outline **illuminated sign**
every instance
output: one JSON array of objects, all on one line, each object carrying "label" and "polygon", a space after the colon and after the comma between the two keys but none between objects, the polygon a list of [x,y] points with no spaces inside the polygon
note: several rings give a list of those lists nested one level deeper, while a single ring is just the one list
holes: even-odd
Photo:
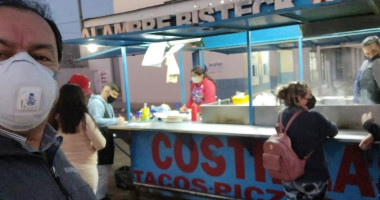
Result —
[{"label": "illuminated sign", "polygon": [[174,26],[179,26],[193,24],[207,23],[241,17],[245,15],[259,14],[263,12],[263,7],[266,6],[265,12],[279,11],[278,10],[295,8],[299,5],[308,5],[317,4],[325,2],[332,2],[338,0],[308,0],[310,1],[302,0],[243,0],[229,4],[223,4],[219,6],[206,8],[189,12],[185,12],[174,15],[167,15],[154,18],[110,24],[100,26],[90,27],[82,29],[82,37],[86,38],[104,35],[109,35],[157,29]]}]

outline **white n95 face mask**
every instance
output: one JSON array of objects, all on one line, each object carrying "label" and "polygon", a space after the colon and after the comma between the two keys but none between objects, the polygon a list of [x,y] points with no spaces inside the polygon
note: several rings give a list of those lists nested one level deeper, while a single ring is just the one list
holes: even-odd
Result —
[{"label": "white n95 face mask", "polygon": [[49,113],[58,94],[58,88],[54,72],[47,67],[42,65],[35,60],[26,52],[22,52],[6,60],[0,62],[0,126],[13,131],[26,131],[34,128],[41,123],[47,118]]},{"label": "white n95 face mask", "polygon": [[202,78],[197,76],[198,77],[193,77],[191,78],[193,83],[196,83],[197,84],[201,82],[202,80]]}]

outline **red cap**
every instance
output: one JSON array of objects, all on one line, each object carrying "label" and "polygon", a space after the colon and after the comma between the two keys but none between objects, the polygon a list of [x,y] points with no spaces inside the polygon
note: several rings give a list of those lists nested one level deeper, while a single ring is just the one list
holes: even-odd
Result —
[{"label": "red cap", "polygon": [[80,74],[73,74],[70,78],[69,83],[79,85],[82,89],[85,92],[89,94],[93,94],[93,93],[90,89],[90,81],[88,77],[84,75]]}]

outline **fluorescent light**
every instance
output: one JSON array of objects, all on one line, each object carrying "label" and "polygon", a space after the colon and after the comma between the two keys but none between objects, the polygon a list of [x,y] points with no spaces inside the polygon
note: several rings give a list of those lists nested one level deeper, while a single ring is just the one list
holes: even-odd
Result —
[{"label": "fluorescent light", "polygon": [[85,46],[87,47],[87,48],[90,53],[93,53],[97,51],[99,46],[99,45],[94,44],[90,44]]}]

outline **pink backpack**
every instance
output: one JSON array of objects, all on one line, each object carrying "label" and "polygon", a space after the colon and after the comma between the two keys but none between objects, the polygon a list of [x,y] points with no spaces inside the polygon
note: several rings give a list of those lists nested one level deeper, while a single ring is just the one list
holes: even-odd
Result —
[{"label": "pink backpack", "polygon": [[276,128],[277,134],[269,137],[265,142],[263,146],[263,167],[268,170],[269,174],[272,178],[287,181],[293,181],[304,174],[305,164],[307,160],[311,155],[313,151],[307,155],[304,159],[299,159],[298,157],[292,148],[291,144],[291,140],[287,134],[288,129],[294,120],[303,110],[299,110],[293,115],[287,124],[285,130],[282,121],[282,111],[280,115],[279,123],[276,124]]}]

